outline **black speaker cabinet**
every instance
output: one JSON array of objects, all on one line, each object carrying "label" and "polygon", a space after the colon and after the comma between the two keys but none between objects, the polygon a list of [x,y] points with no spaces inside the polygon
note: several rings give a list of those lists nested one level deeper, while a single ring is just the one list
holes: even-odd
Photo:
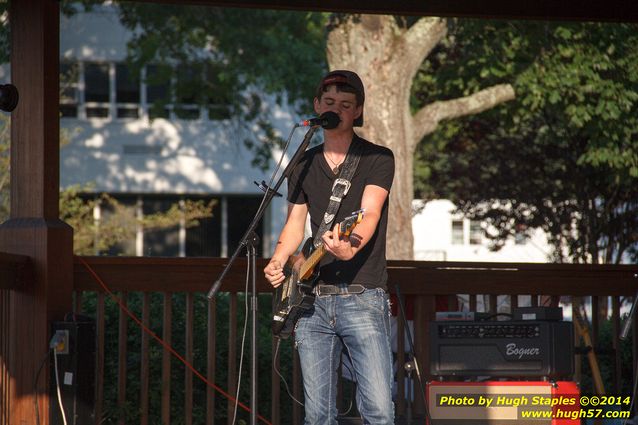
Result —
[{"label": "black speaker cabinet", "polygon": [[571,377],[574,369],[573,326],[571,322],[553,321],[445,321],[431,322],[430,333],[430,374],[441,376],[477,376],[514,377]]},{"label": "black speaker cabinet", "polygon": [[63,351],[57,353],[58,376],[56,381],[54,358],[51,353],[50,372],[50,425],[63,425],[63,420],[58,400],[57,385],[59,384],[62,402],[68,424],[82,425],[95,423],[95,399],[96,333],[95,322],[89,319],[83,319],[83,321],[65,322],[52,322],[52,336],[57,332],[62,332],[68,336],[68,344]]}]

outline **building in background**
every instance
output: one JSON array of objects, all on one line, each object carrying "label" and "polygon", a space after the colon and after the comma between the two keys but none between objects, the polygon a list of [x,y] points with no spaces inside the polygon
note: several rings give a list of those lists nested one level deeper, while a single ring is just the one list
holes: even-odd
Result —
[{"label": "building in background", "polygon": [[551,251],[544,232],[540,230],[533,231],[531,237],[527,238],[522,233],[506,241],[503,247],[497,251],[490,249],[490,244],[486,234],[490,229],[485,223],[468,219],[454,213],[455,207],[453,203],[447,200],[434,200],[426,203],[416,199],[413,203],[413,209],[417,212],[412,220],[414,237],[414,260],[445,261],[517,262],[547,262]]},{"label": "building in background", "polygon": [[[197,105],[190,99],[178,96],[160,110],[152,109],[154,102],[171,92],[168,86],[145,84],[146,77],[159,70],[154,66],[145,67],[139,80],[134,80],[125,60],[126,46],[130,34],[119,22],[113,5],[95,6],[94,11],[61,18],[60,63],[65,82],[61,99],[61,126],[70,135],[69,143],[61,149],[61,186],[89,185],[94,193],[106,192],[135,209],[138,217],[168,209],[171,205],[184,199],[214,200],[213,217],[202,220],[200,226],[188,228],[183,224],[171,229],[159,231],[139,231],[136,240],[116,247],[110,254],[157,256],[226,256],[232,253],[258,208],[262,193],[254,183],[269,179],[272,169],[265,172],[250,165],[253,155],[242,142],[247,136],[245,126],[239,126],[230,118],[222,96],[210,95],[216,102],[204,107]],[[278,198],[270,208],[257,232],[262,239],[261,252],[267,253],[271,244],[271,234],[283,225],[286,212],[285,202]],[[291,113],[274,105],[277,122],[273,124],[282,132],[289,132],[294,122]],[[185,69],[177,73],[180,79],[201,78]],[[95,216],[99,217],[110,212],[97,210]],[[178,86],[183,81],[171,81]]]}]

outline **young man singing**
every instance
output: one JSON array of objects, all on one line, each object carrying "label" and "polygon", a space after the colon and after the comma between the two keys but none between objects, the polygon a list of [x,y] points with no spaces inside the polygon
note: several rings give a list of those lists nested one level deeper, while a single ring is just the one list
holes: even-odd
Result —
[{"label": "young man singing", "polygon": [[[357,390],[357,405],[365,424],[389,425],[394,423],[394,409],[391,394],[393,376],[388,303],[385,247],[388,215],[388,198],[394,175],[394,157],[390,150],[363,139],[354,132],[354,127],[363,125],[364,87],[358,75],[352,71],[338,70],[329,73],[321,80],[314,101],[315,112],[319,115],[329,111],[337,114],[341,121],[335,129],[324,129],[324,143],[308,150],[294,170],[288,182],[288,216],[272,258],[264,270],[266,279],[276,288],[285,280],[283,266],[303,241],[306,218],[309,213],[313,236],[318,232],[333,193],[333,186],[349,153],[360,156],[347,193],[341,200],[338,212],[329,229],[320,236],[327,253],[318,266],[319,274],[314,287],[315,299],[313,307],[298,320],[295,330],[295,343],[300,356],[305,396],[305,424],[337,424],[336,392],[338,367],[342,350],[350,357]],[[348,238],[339,237],[338,224],[355,210],[366,209],[363,218]]]}]

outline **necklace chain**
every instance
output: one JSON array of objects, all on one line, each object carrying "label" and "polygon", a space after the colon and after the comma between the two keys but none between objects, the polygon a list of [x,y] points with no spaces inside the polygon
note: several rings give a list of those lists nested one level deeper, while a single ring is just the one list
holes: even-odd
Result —
[{"label": "necklace chain", "polygon": [[328,154],[327,152],[323,152],[325,153],[325,157],[336,167],[337,167],[344,161],[342,160],[346,158],[345,157],[339,162],[338,163],[333,160]]},{"label": "necklace chain", "polygon": [[333,169],[332,167],[332,172],[336,175],[339,171],[340,166],[343,162],[345,160],[345,156],[339,163],[336,163],[327,153],[327,152],[324,152],[324,156],[328,159],[328,161],[334,165]]}]

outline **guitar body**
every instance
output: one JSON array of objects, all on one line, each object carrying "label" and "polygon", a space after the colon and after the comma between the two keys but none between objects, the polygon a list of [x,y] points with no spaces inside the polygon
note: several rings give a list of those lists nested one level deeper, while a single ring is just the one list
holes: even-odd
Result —
[{"label": "guitar body", "polygon": [[305,243],[301,253],[298,255],[290,258],[284,268],[284,273],[287,277],[282,284],[276,288],[274,298],[276,303],[271,327],[274,336],[283,339],[288,338],[292,333],[296,323],[303,313],[311,308],[314,302],[315,296],[313,292],[314,284],[318,275],[313,271],[311,275],[304,279],[300,277],[300,267],[311,254],[313,250],[312,238],[308,238]]}]

